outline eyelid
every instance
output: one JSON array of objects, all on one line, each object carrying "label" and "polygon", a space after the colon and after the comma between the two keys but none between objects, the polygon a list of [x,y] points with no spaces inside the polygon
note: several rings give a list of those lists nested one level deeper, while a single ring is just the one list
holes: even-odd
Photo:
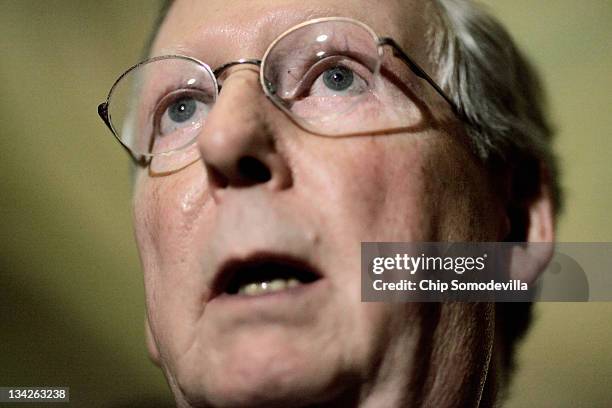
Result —
[{"label": "eyelid", "polygon": [[363,64],[347,55],[334,55],[322,59],[314,63],[302,77],[297,84],[292,92],[287,97],[283,97],[284,100],[295,100],[307,90],[321,74],[324,70],[336,66],[344,66],[352,70],[364,80],[369,88],[370,82],[366,76],[374,74],[373,72],[366,68]]},{"label": "eyelid", "polygon": [[174,90],[168,93],[163,94],[158,100],[154,106],[153,115],[153,134],[156,135],[160,133],[160,126],[161,120],[168,107],[177,100],[185,98],[191,97],[205,104],[209,104],[214,101],[214,97],[197,88],[183,88]]}]

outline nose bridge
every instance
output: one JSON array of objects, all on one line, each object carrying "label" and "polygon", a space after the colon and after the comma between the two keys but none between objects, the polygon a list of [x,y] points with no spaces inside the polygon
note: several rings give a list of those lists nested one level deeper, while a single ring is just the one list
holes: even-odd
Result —
[{"label": "nose bridge", "polygon": [[235,66],[247,64],[256,66],[260,68],[263,61],[256,59],[238,59],[240,60],[231,61],[220,66],[213,71],[215,77],[220,78],[224,73],[228,69]]},{"label": "nose bridge", "polygon": [[259,83],[259,70],[252,66],[228,66],[221,70],[218,78],[219,94],[207,117],[205,129],[215,132],[221,132],[228,137],[234,137],[247,140],[256,132],[255,127],[264,125],[265,120],[262,103],[265,96]]},{"label": "nose bridge", "polygon": [[240,60],[235,62],[226,64],[214,71],[218,76],[220,91],[217,100],[208,114],[204,125],[198,139],[198,144],[203,162],[207,170],[210,187],[214,197],[221,190],[228,187],[245,187],[266,184],[272,186],[280,187],[288,185],[290,174],[287,163],[277,149],[276,135],[273,134],[275,126],[270,125],[271,116],[268,111],[266,97],[259,83],[259,60]]}]

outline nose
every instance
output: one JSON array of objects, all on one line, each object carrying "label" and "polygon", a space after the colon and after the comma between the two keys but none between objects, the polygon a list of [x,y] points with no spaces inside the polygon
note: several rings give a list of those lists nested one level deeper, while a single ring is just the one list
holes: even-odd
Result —
[{"label": "nose", "polygon": [[247,68],[242,67],[228,74],[223,84],[222,89],[213,107],[207,115],[206,121],[198,138],[198,147],[207,172],[210,191],[214,197],[227,188],[243,188],[264,185],[273,189],[282,189],[291,185],[291,173],[287,160],[279,150],[277,131],[279,124],[272,124],[272,117],[276,112],[272,113],[268,107],[269,103],[259,85],[257,71],[251,67]]}]

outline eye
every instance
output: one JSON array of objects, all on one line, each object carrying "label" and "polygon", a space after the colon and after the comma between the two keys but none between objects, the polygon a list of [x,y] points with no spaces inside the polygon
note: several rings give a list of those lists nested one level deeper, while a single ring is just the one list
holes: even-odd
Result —
[{"label": "eye", "polygon": [[369,89],[369,80],[373,75],[371,71],[357,61],[345,56],[334,56],[323,59],[317,62],[309,68],[304,69],[305,73],[302,77],[294,86],[294,90],[289,92],[285,92],[285,99],[290,100],[296,100],[304,98],[313,97],[348,96],[357,96],[362,94]]},{"label": "eye", "polygon": [[212,98],[202,91],[194,89],[184,89],[174,91],[163,97],[157,105],[155,112],[155,133],[157,136],[164,137],[178,130],[186,130],[190,128],[199,128],[203,123],[212,104]]},{"label": "eye", "polygon": [[324,83],[330,90],[337,91],[344,91],[350,88],[353,83],[354,79],[353,71],[343,66],[337,66],[332,68],[328,69],[322,74],[322,78]]},{"label": "eye", "polygon": [[168,108],[168,116],[173,122],[181,123],[186,121],[193,117],[196,111],[197,107],[197,102],[192,98],[182,98],[171,104]]},{"label": "eye", "polygon": [[359,68],[355,67],[350,67],[346,65],[336,65],[332,67],[325,69],[314,81],[308,92],[309,96],[357,96],[368,90],[368,82],[363,78],[368,75],[360,72]]}]

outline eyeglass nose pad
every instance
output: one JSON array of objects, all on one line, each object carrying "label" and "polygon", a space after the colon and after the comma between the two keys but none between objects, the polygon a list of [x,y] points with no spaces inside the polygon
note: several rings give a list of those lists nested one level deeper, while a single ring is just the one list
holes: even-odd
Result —
[{"label": "eyeglass nose pad", "polygon": [[213,71],[214,76],[219,80],[225,71],[230,68],[239,65],[247,64],[254,65],[260,68],[262,64],[262,61],[258,59],[240,59],[235,61],[231,61],[220,66]]},{"label": "eyeglass nose pad", "polygon": [[264,85],[267,91],[270,96],[275,96],[277,91],[277,89],[275,85],[269,80],[265,78],[264,79]]},{"label": "eyeglass nose pad", "polygon": [[259,68],[261,67],[262,61],[257,59],[240,59],[235,61],[231,61],[222,65],[214,70],[213,73],[217,87],[217,93],[221,93],[223,86],[223,81],[231,74],[227,74],[227,70],[235,66],[239,65],[248,64],[253,65]]}]

